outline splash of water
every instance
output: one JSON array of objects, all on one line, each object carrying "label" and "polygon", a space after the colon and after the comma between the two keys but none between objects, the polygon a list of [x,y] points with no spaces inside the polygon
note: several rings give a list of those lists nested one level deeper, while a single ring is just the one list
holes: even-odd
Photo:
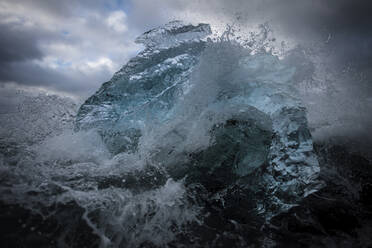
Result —
[{"label": "splash of water", "polygon": [[[234,38],[234,31],[230,28],[217,40],[205,40],[205,36],[211,33],[207,24],[195,26],[175,22],[146,33],[137,40],[148,47],[134,58],[80,108],[76,121],[77,132],[73,132],[71,124],[59,128],[60,123],[72,123],[75,113],[70,107],[60,112],[59,107],[71,106],[54,97],[47,97],[52,103],[42,101],[41,106],[52,107],[53,119],[48,112],[35,107],[37,120],[45,120],[44,131],[40,136],[30,132],[32,138],[37,137],[31,144],[17,139],[15,146],[22,147],[10,155],[3,152],[2,167],[1,201],[17,204],[41,215],[46,219],[58,214],[60,206],[82,209],[81,217],[99,240],[100,247],[137,247],[151,245],[162,247],[167,245],[212,246],[232,240],[235,245],[242,245],[257,241],[235,231],[249,223],[258,230],[270,218],[292,207],[301,199],[317,189],[318,163],[313,152],[311,137],[307,127],[306,112],[300,100],[295,85],[308,77],[308,72],[289,56],[278,58],[275,49],[270,47],[270,35],[266,25],[261,26],[261,32],[253,34],[242,42]],[[64,232],[60,236],[59,245],[76,246],[68,237],[72,233]],[[31,114],[25,109],[25,126],[34,122]],[[40,130],[40,125],[31,125],[30,130]],[[63,226],[65,220],[59,220]]]}]

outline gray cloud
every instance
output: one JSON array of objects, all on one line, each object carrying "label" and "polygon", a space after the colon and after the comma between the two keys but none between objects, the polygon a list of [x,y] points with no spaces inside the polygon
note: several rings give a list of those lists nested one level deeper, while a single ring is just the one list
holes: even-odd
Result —
[{"label": "gray cloud", "polygon": [[133,41],[137,34],[128,28],[126,12],[121,9],[124,5],[114,1],[47,1],[37,0],[33,1],[9,0],[0,2],[0,63],[0,84],[14,82],[20,85],[31,86],[37,86],[53,90],[86,96],[97,90],[100,84],[111,77],[114,71],[118,70],[139,48]]},{"label": "gray cloud", "polygon": [[20,33],[16,28],[9,25],[0,24],[0,37],[2,37],[0,40],[0,64],[12,62],[17,61],[22,61],[30,59],[40,59],[43,55],[37,44],[37,40],[34,33],[28,31]]}]

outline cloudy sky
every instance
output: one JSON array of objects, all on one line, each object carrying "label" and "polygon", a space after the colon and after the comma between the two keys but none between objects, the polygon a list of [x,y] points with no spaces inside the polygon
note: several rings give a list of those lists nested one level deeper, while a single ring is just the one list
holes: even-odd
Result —
[{"label": "cloudy sky", "polygon": [[332,41],[328,48],[335,62],[334,65],[340,67],[351,64],[368,78],[372,78],[370,71],[372,54],[372,3],[366,0],[198,0],[30,0],[0,0],[0,90],[9,87],[40,88],[68,95],[87,96],[91,94],[130,58],[142,48],[133,42],[136,36],[149,29],[175,19],[182,19],[193,22],[208,22],[216,26],[239,21],[242,26],[250,27],[265,22],[270,22],[276,31],[277,35],[306,46],[324,41]]}]

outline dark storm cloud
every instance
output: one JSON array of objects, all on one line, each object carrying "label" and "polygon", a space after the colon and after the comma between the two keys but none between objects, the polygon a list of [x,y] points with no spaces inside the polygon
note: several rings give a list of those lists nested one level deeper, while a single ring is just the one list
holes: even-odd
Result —
[{"label": "dark storm cloud", "polygon": [[314,22],[325,23],[331,30],[336,32],[339,31],[344,32],[357,33],[362,32],[371,28],[372,26],[372,18],[371,14],[372,8],[372,2],[367,0],[336,0],[322,1],[318,0],[318,6],[323,14],[318,16],[318,18],[313,20]]},{"label": "dark storm cloud", "polygon": [[32,1],[20,0],[0,1],[0,84],[6,84],[12,82],[26,86],[39,86],[63,92],[67,92],[85,96],[95,91],[101,83],[110,78],[113,73],[132,55],[135,48],[133,44],[134,37],[131,32],[127,32],[126,13],[121,9],[124,5],[117,0],[77,1],[72,0],[62,1],[53,0],[49,1],[37,0]]},{"label": "dark storm cloud", "polygon": [[291,9],[290,5],[292,1],[285,0],[286,5],[278,8],[284,11],[281,15],[279,11],[276,16],[281,22],[283,27],[287,33],[296,36],[301,39],[301,42],[313,42],[315,38],[330,38],[330,44],[329,48],[340,63],[345,63],[352,61],[363,67],[367,66],[371,63],[372,51],[370,48],[372,45],[372,2],[367,0],[331,0],[323,1],[319,0],[307,1],[307,4],[302,1],[298,1]]},{"label": "dark storm cloud", "polygon": [[22,61],[30,59],[39,59],[43,56],[42,52],[38,46],[37,41],[38,40],[35,33],[30,31],[20,32],[16,30],[16,28],[9,25],[0,24],[0,64],[18,61]]},{"label": "dark storm cloud", "polygon": [[111,73],[107,68],[105,72],[101,70],[86,75],[81,75],[72,71],[67,73],[65,71],[53,69],[46,69],[36,64],[24,62],[20,62],[18,63],[7,64],[0,68],[0,73],[1,77],[4,81],[13,82],[26,86],[48,87],[53,86],[52,89],[64,92],[69,92],[79,94],[92,94],[98,85],[94,88],[86,84],[87,81],[96,81],[100,84],[107,79],[106,75],[110,75]]},{"label": "dark storm cloud", "polygon": [[[7,25],[0,24],[0,53],[0,81],[5,82],[15,82],[22,85],[29,86],[38,86],[51,87],[60,90],[70,92],[87,90],[83,83],[78,78],[70,77],[62,72],[54,69],[43,67],[33,62],[40,60],[46,55],[40,47],[40,41],[45,40],[53,41],[57,39],[56,35],[33,28],[25,29],[16,24],[11,23]],[[75,42],[73,41],[68,41],[68,43]]]}]

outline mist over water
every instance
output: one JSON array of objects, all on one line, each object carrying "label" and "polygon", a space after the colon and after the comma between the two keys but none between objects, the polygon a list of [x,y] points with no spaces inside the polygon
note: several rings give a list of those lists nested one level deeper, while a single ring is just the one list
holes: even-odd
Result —
[{"label": "mist over water", "polygon": [[[219,142],[227,137],[236,137],[236,129],[250,131],[241,140],[249,145],[243,148],[258,153],[250,162],[252,168],[236,168],[237,173],[249,174],[265,163],[265,158],[270,152],[273,120],[280,123],[280,118],[271,120],[281,105],[304,107],[310,131],[316,142],[327,142],[333,139],[358,142],[362,148],[354,145],[349,148],[366,153],[370,144],[369,136],[371,99],[359,86],[364,78],[353,71],[353,67],[339,68],[327,60],[328,41],[308,47],[286,45],[286,41],[276,38],[268,23],[259,26],[255,32],[241,33],[238,27],[228,25],[220,36],[210,36],[196,66],[190,71],[189,84],[181,84],[177,99],[167,113],[157,119],[151,117],[151,110],[135,125],[141,132],[136,149],[112,153],[98,128],[76,131],[76,119],[78,104],[69,99],[47,94],[32,95],[26,92],[18,93],[19,100],[11,112],[1,113],[0,148],[1,179],[0,200],[8,204],[19,205],[47,221],[55,215],[59,226],[67,227],[54,233],[55,243],[48,245],[63,247],[79,247],[79,236],[75,234],[77,226],[83,226],[82,233],[91,231],[96,237],[88,247],[160,247],[184,245],[198,247],[204,245],[212,247],[216,244],[202,239],[209,234],[215,242],[223,242],[219,224],[208,223],[208,205],[215,201],[223,205],[230,188],[213,195],[212,201],[208,186],[188,180],[198,180],[204,175],[182,174],[186,166],[198,166],[199,156],[208,159],[208,147],[218,147]],[[258,226],[270,218],[296,205],[296,201],[289,197],[288,204],[264,202],[258,220],[248,215],[248,222]],[[238,232],[244,224],[231,222],[235,231],[228,234],[236,247],[265,242],[266,238],[248,238]],[[65,210],[73,212],[77,208],[85,224],[71,222],[57,215]],[[302,181],[315,180],[317,162],[312,161],[314,168],[309,168],[309,178],[300,176]],[[306,131],[299,139],[312,149],[311,137],[306,137]],[[254,201],[249,199],[244,202],[246,209],[258,209],[249,205]],[[319,189],[310,184],[306,195]],[[40,228],[30,223],[23,223],[26,228]],[[176,60],[169,60],[170,66],[179,66]],[[252,236],[258,231],[251,228]],[[358,86],[349,83],[357,80]],[[134,142],[128,134],[128,142]],[[152,105],[150,101],[142,106]],[[267,88],[256,87],[262,84]],[[250,139],[257,143],[249,144]],[[195,236],[199,232],[202,237]]]}]

